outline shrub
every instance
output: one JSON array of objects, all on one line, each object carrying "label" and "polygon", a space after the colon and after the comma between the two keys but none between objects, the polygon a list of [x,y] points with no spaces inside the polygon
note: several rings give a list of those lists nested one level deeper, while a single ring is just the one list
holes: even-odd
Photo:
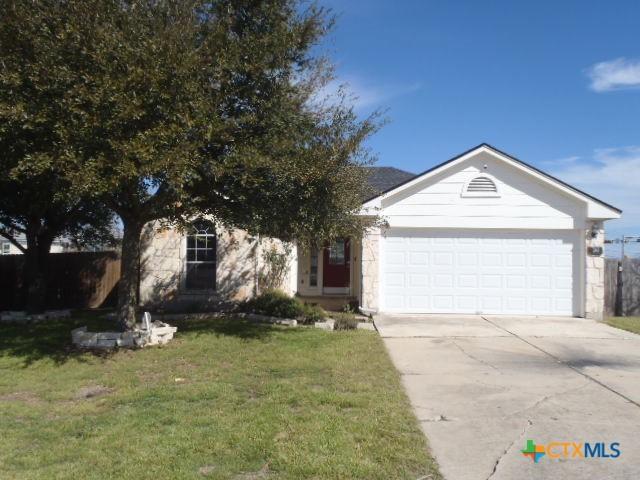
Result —
[{"label": "shrub", "polygon": [[241,306],[241,310],[281,318],[297,319],[301,324],[311,324],[326,318],[326,313],[320,306],[309,304],[305,304],[297,298],[290,296],[284,292],[279,290],[268,290],[257,297],[249,300]]},{"label": "shrub", "polygon": [[360,309],[359,301],[357,300],[351,300],[343,307],[343,311],[348,312],[355,313],[359,313],[359,307]]},{"label": "shrub", "polygon": [[324,320],[327,316],[326,312],[318,305],[308,304],[305,303],[303,306],[303,313],[299,320],[300,320],[300,323],[307,324],[312,324],[316,322],[320,322]]},{"label": "shrub", "polygon": [[334,330],[351,330],[356,329],[359,322],[357,318],[353,313],[349,312],[338,312],[333,315],[335,322],[334,326]]},{"label": "shrub", "polygon": [[303,304],[297,299],[288,295],[284,292],[279,290],[268,290],[258,296],[245,302],[242,308],[243,310],[265,315],[283,318],[289,318],[294,319],[303,315]]}]

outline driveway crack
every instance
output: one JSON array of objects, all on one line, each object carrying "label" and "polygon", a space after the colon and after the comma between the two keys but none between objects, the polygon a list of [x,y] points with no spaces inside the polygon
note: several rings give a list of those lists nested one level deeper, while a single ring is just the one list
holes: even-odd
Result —
[{"label": "driveway crack", "polygon": [[591,384],[589,381],[585,381],[584,383],[577,387],[554,393],[545,396],[538,400],[530,406],[524,408],[508,414],[503,417],[503,419],[514,416],[535,408],[547,401],[553,398],[558,396],[563,395],[577,391]]},{"label": "driveway crack", "polygon": [[551,358],[560,364],[565,366],[594,383],[600,386],[630,403],[640,408],[640,403],[634,400],[620,392],[600,381],[588,374],[573,366],[569,363],[556,356],[513,332],[495,323],[483,316],[481,316],[482,319],[493,326],[511,335]]},{"label": "driveway crack", "polygon": [[491,368],[495,370],[500,373],[501,373],[499,369],[495,366],[473,355],[468,352],[454,340],[450,338],[450,340],[464,355],[473,360]]},{"label": "driveway crack", "polygon": [[522,439],[527,431],[534,423],[529,419],[527,419],[527,423],[522,430],[519,436],[515,439],[506,447],[501,455],[497,458],[493,468],[490,474],[487,478],[487,480],[491,479],[496,472],[501,461],[513,446],[515,444]]}]

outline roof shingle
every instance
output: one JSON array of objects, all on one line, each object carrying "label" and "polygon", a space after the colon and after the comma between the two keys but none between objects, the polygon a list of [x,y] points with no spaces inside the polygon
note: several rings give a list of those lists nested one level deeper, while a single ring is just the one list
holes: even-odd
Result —
[{"label": "roof shingle", "polygon": [[371,196],[377,195],[403,183],[415,177],[415,174],[393,167],[380,166],[382,167],[366,167],[368,174],[368,182],[372,190]]}]

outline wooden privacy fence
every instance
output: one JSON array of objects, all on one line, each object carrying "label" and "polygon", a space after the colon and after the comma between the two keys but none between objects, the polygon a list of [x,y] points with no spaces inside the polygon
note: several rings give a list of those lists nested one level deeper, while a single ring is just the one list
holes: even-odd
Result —
[{"label": "wooden privacy fence", "polygon": [[[115,305],[117,286],[120,276],[120,260],[117,252],[75,252],[50,254],[47,272],[47,289],[46,308],[51,309],[74,308],[95,308]],[[0,260],[0,310],[21,310],[25,308],[23,269],[24,255],[1,255]]]},{"label": "wooden privacy fence", "polygon": [[623,314],[627,316],[636,316],[640,315],[640,259],[636,258],[625,258],[622,265],[623,269],[621,277],[622,281],[621,287],[618,282],[618,259],[606,259],[605,264],[605,314],[611,316],[615,314],[616,308],[616,301],[622,302]]}]

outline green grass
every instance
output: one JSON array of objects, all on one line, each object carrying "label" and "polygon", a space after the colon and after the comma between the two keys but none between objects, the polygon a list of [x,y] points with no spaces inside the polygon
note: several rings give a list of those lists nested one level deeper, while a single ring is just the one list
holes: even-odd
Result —
[{"label": "green grass", "polygon": [[638,334],[640,334],[640,317],[637,316],[633,317],[610,317],[606,319],[606,323],[611,326]]},{"label": "green grass", "polygon": [[[90,330],[105,329],[109,325],[89,314],[70,320],[31,326],[0,326],[0,477],[28,479],[78,478],[162,479],[187,478],[236,479],[413,479],[427,475],[440,478],[380,337],[367,331],[326,332],[310,328],[293,329],[228,320],[173,322],[180,328],[175,340],[166,346],[100,355],[78,352],[69,348],[70,328],[87,324]],[[112,389],[104,395],[88,398],[78,397],[78,390],[95,384]]]}]

